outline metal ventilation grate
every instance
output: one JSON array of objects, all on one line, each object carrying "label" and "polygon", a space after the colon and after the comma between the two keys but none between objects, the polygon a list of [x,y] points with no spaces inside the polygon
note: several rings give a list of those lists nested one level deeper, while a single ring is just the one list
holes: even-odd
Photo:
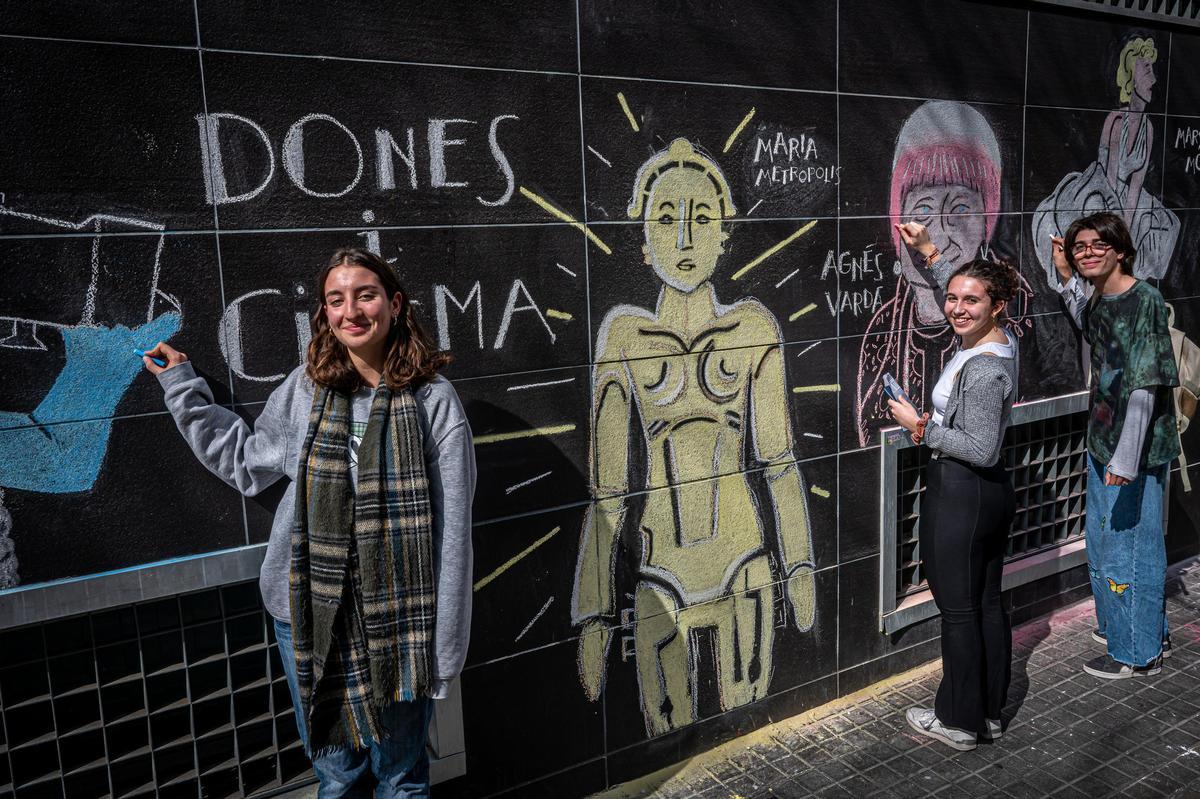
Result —
[{"label": "metal ventilation grate", "polygon": [[1134,17],[1149,22],[1165,22],[1200,27],[1200,0],[1036,0],[1042,3]]},{"label": "metal ventilation grate", "polygon": [[[1015,405],[1001,453],[1016,491],[1017,512],[1008,538],[1003,581],[1006,590],[1079,566],[1087,560],[1083,538],[1086,491],[1086,460],[1085,447],[1087,392],[1078,393]],[[928,449],[915,447],[900,427],[881,430],[880,561],[879,588],[880,632],[892,633],[935,615],[937,610],[926,584],[919,548],[919,523],[925,487],[924,468],[928,461]]]},{"label": "metal ventilation grate", "polygon": [[312,781],[311,768],[300,742],[286,680],[273,638],[273,626],[261,605],[253,582],[6,631],[0,638],[0,799],[32,797],[227,799],[265,793]]},{"label": "metal ventilation grate", "polygon": [[[1066,416],[1035,420],[1008,428],[1002,454],[1016,493],[1017,511],[1009,536],[1006,555],[1008,563],[1081,538],[1084,531],[1084,503],[1086,496],[1087,467],[1085,442],[1087,413],[1081,412]],[[926,588],[919,549],[917,529],[924,492],[924,468],[929,458],[929,450],[923,447],[901,450],[898,462],[896,536],[896,595],[898,600]]]}]

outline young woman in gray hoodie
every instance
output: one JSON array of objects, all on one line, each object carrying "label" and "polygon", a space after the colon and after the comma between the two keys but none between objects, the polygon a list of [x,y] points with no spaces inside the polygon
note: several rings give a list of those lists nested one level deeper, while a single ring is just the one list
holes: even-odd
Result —
[{"label": "young woman in gray hoodie", "polygon": [[454,388],[436,372],[451,360],[435,348],[414,316],[412,303],[391,268],[379,256],[361,249],[339,249],[317,276],[315,293],[318,297],[306,359],[272,393],[253,426],[215,402],[208,384],[196,375],[186,355],[161,342],[146,354],[145,365],[161,381],[167,406],[189,446],[207,468],[246,496],[254,496],[283,477],[288,483],[273,522],[259,583],[265,606],[272,617],[302,739],[314,763],[322,797],[358,792],[378,782],[378,796],[427,796],[428,766],[425,744],[432,699],[443,698],[465,661],[471,618],[471,508],[476,476],[471,430]]}]

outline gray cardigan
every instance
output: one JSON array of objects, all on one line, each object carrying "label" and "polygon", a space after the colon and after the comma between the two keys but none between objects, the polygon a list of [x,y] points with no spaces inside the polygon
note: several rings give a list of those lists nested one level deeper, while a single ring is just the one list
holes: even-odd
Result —
[{"label": "gray cardigan", "polygon": [[1017,379],[1017,359],[1001,357],[981,353],[967,360],[960,370],[943,416],[942,424],[928,423],[924,440],[929,447],[943,454],[979,467],[991,466],[998,461],[1015,394]]},{"label": "gray cardigan", "polygon": [[[259,583],[266,610],[278,621],[289,622],[290,535],[295,515],[295,476],[307,428],[314,387],[299,366],[272,393],[252,427],[233,411],[214,403],[207,381],[196,375],[190,363],[183,363],[159,374],[158,379],[165,392],[166,405],[192,451],[207,468],[245,496],[254,496],[283,477],[288,482],[274,517]],[[434,698],[445,698],[451,681],[461,672],[469,640],[472,592],[471,509],[476,477],[472,433],[456,393],[448,381],[438,376],[415,392],[419,422],[423,436],[438,559],[436,595]],[[355,408],[368,410],[373,392],[369,387],[355,395]]]}]

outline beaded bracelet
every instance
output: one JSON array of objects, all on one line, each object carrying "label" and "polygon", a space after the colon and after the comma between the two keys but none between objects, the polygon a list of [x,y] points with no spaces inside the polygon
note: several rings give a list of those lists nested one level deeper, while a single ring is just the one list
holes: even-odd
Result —
[{"label": "beaded bracelet", "polygon": [[915,445],[920,445],[924,437],[927,425],[930,419],[930,415],[926,411],[916,423],[916,430],[909,435]]}]

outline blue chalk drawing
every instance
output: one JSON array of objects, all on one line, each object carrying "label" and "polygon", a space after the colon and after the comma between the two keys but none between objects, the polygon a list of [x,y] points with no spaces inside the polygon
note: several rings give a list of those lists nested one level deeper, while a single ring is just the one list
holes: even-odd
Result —
[{"label": "blue chalk drawing", "polygon": [[[144,364],[133,353],[133,349],[147,349],[176,335],[183,324],[179,301],[158,289],[164,225],[152,222],[103,214],[92,215],[78,223],[19,212],[0,205],[0,215],[23,219],[52,228],[94,232],[90,279],[79,324],[70,325],[55,321],[0,316],[0,325],[11,322],[11,335],[0,329],[0,349],[48,350],[38,337],[40,329],[57,329],[64,341],[65,365],[45,397],[31,413],[0,411],[0,487],[55,494],[87,491],[93,486],[102,466],[112,428],[112,414]],[[111,270],[100,261],[101,234],[114,227],[159,233],[147,293],[146,323],[132,329],[123,325],[103,326],[94,319],[100,274]],[[154,317],[155,305],[161,301],[175,309]]]},{"label": "blue chalk drawing", "polygon": [[183,319],[179,313],[169,312],[134,330],[123,326],[62,328],[66,352],[66,365],[45,397],[31,414],[0,411],[0,486],[46,493],[84,492],[93,486],[103,462],[112,426],[111,415],[138,373],[144,368],[142,361],[131,354],[134,348],[148,349],[158,342],[168,340],[179,331]]}]

